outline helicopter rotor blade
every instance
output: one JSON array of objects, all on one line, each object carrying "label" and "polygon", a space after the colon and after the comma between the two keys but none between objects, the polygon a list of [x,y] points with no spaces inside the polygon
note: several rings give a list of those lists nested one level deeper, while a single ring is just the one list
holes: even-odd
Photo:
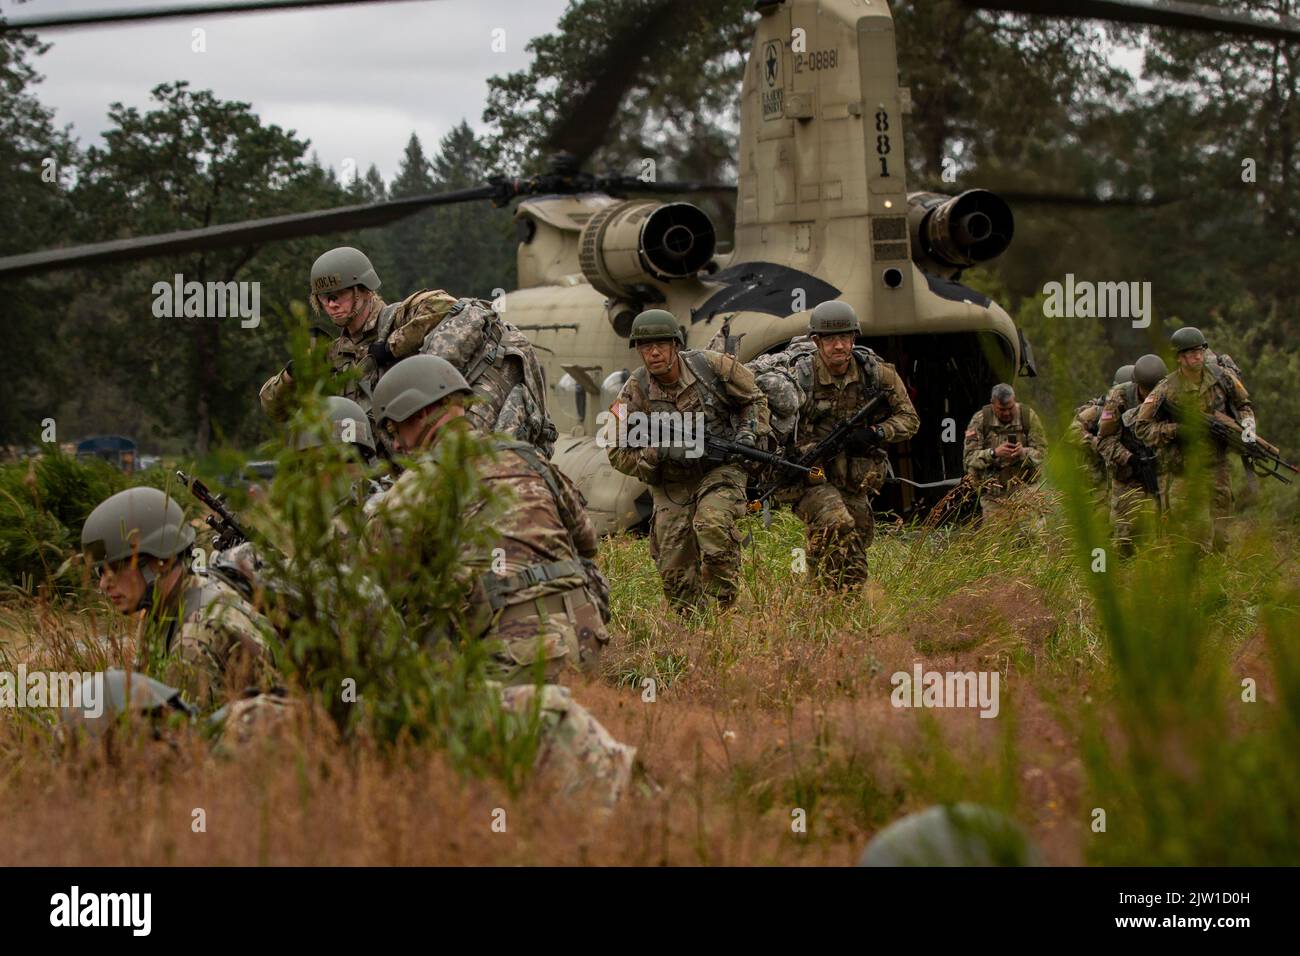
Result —
[{"label": "helicopter rotor blade", "polygon": [[1300,20],[1288,16],[1265,20],[1246,14],[1232,12],[1207,5],[1176,0],[962,0],[966,5],[974,8],[1069,18],[1097,19],[1154,26],[1245,35],[1269,39],[1300,40]]},{"label": "helicopter rotor blade", "polygon": [[274,11],[301,8],[335,6],[375,3],[412,2],[414,0],[254,0],[208,0],[210,2],[161,4],[145,8],[85,11],[54,14],[9,20],[0,17],[0,33],[28,29],[46,30],[70,27],[108,25],[117,23],[196,16],[200,15]]},{"label": "helicopter rotor blade", "polygon": [[590,74],[592,78],[585,92],[575,98],[553,127],[546,141],[547,152],[570,154],[574,168],[581,166],[604,141],[624,95],[642,71],[643,60],[652,56],[659,46],[678,34],[677,25],[693,6],[693,0],[660,0],[628,20],[610,40]]},{"label": "helicopter rotor blade", "polygon": [[410,197],[369,204],[364,204],[250,220],[203,228],[68,247],[0,258],[0,278],[23,276],[69,268],[113,262],[121,262],[194,251],[216,249],[360,229],[383,225],[435,206],[495,197],[500,194],[498,185],[486,185],[451,192]]}]

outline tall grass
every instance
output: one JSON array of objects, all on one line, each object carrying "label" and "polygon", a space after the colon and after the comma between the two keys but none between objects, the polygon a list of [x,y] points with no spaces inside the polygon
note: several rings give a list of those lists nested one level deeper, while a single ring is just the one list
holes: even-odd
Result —
[{"label": "tall grass", "polygon": [[[854,593],[822,593],[797,569],[802,527],[789,513],[744,520],[743,596],[736,609],[683,621],[667,609],[644,539],[623,535],[602,543],[600,562],[611,580],[614,637],[601,679],[576,681],[573,693],[620,739],[634,745],[659,789],[634,791],[608,816],[557,796],[526,773],[535,739],[527,722],[512,723],[483,691],[481,647],[462,643],[459,654],[430,653],[422,638],[455,630],[456,554],[474,530],[443,523],[451,508],[422,515],[434,530],[415,552],[365,550],[365,527],[333,509],[349,480],[340,461],[285,462],[259,525],[282,544],[279,572],[301,606],[286,604],[283,670],[318,721],[299,721],[281,740],[225,761],[183,738],[161,751],[148,741],[119,748],[112,761],[72,760],[53,751],[46,718],[0,714],[0,863],[38,851],[49,862],[833,864],[852,863],[872,833],[902,814],[939,802],[977,801],[1007,812],[1025,825],[1050,862],[1112,864],[1295,863],[1300,799],[1300,655],[1294,644],[1297,620],[1295,489],[1278,486],[1236,523],[1227,553],[1204,556],[1172,526],[1145,541],[1133,560],[1115,554],[1097,497],[1063,455],[1034,503],[1043,521],[918,529],[882,525],[871,553],[872,582]],[[84,618],[72,594],[42,602],[19,596],[0,607],[0,642],[10,663],[71,664],[88,634],[104,631],[124,652],[131,635],[115,617]],[[982,720],[973,709],[905,710],[890,705],[892,674],[925,669],[998,672],[1002,691],[998,718]],[[469,500],[477,493],[456,460],[469,446],[450,450],[440,500]],[[189,809],[208,807],[211,832],[191,840]],[[375,581],[395,582],[388,609],[375,604]],[[360,704],[342,704],[338,685],[352,676]],[[510,821],[504,834],[490,828],[498,808]],[[1255,702],[1243,700],[1244,678],[1254,680]]]}]

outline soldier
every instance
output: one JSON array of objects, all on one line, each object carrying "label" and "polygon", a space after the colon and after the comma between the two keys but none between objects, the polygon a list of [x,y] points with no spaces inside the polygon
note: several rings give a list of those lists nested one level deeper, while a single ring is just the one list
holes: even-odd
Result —
[{"label": "soldier", "polygon": [[[368,407],[370,394],[382,368],[398,358],[417,353],[427,335],[450,310],[457,300],[443,291],[421,291],[394,305],[387,305],[377,291],[382,283],[367,256],[353,247],[337,247],[316,258],[310,273],[310,300],[313,313],[324,311],[340,332],[329,348],[328,363],[337,377],[360,367],[361,380],[347,383],[343,395]],[[288,416],[290,399],[295,385],[290,364],[264,384],[259,395],[265,413],[274,421],[285,421]]]},{"label": "soldier", "polygon": [[326,436],[335,444],[345,446],[347,450],[345,465],[352,484],[348,498],[339,503],[339,511],[350,506],[365,507],[375,496],[384,494],[392,485],[392,479],[387,476],[377,478],[370,476],[377,456],[377,448],[368,416],[359,404],[343,396],[330,396],[325,399],[325,410],[329,423],[329,430],[323,434],[320,430],[306,430],[292,437],[292,445],[298,452],[307,453],[309,449],[322,447]]},{"label": "soldier", "polygon": [[[668,602],[678,612],[702,609],[711,600],[726,608],[736,600],[740,567],[740,537],[736,524],[745,511],[747,474],[737,460],[721,462],[701,455],[693,458],[685,440],[638,447],[609,446],[608,457],[614,468],[651,485],[654,502],[650,546]],[[656,414],[662,421],[702,421],[705,436],[755,447],[768,428],[767,400],[749,370],[732,356],[710,351],[685,350],[685,336],[672,313],[653,308],[635,317],[628,340],[638,351],[644,364],[629,376],[612,408],[616,417],[630,428]]]},{"label": "soldier", "polygon": [[[497,677],[505,683],[532,683],[534,662],[544,657],[547,679],[554,679],[565,666],[591,670],[608,639],[598,608],[587,589],[587,570],[581,558],[595,558],[598,540],[578,490],[532,446],[523,442],[496,440],[493,457],[474,461],[479,481],[489,494],[502,494],[508,506],[489,518],[497,540],[463,555],[460,566],[469,591],[464,617],[472,636],[500,641],[495,657]],[[427,501],[428,485],[439,467],[439,442],[450,430],[471,429],[465,403],[473,394],[463,375],[439,357],[420,355],[401,361],[382,377],[374,393],[376,417],[402,451],[419,457],[378,503],[366,532],[375,546],[419,549],[426,536],[411,525]],[[466,510],[460,519],[467,522],[481,511],[481,502]],[[504,566],[493,569],[493,551],[504,557]]]},{"label": "soldier", "polygon": [[[1171,342],[1177,353],[1178,368],[1155,386],[1143,402],[1136,416],[1134,431],[1138,440],[1159,450],[1163,459],[1164,495],[1171,507],[1187,498],[1188,490],[1179,440],[1181,429],[1192,420],[1183,416],[1221,412],[1237,420],[1252,435],[1255,428],[1255,413],[1247,391],[1235,374],[1217,363],[1205,363],[1207,344],[1204,336],[1195,328],[1185,327],[1172,334]],[[1221,445],[1212,444],[1210,462],[1212,489],[1209,502],[1208,523],[1201,517],[1192,520],[1209,528],[1193,531],[1205,550],[1222,550],[1226,545],[1226,526],[1232,512],[1231,478],[1226,451]]]},{"label": "soldier", "polygon": [[1046,434],[1036,412],[1016,401],[1014,390],[1009,384],[999,383],[992,388],[990,403],[974,414],[965,433],[964,461],[968,474],[978,485],[981,510],[986,517],[1011,508],[1016,494],[1026,485],[1038,481],[1047,448]]},{"label": "soldier", "polygon": [[[1131,554],[1133,526],[1142,508],[1151,503],[1161,506],[1154,453],[1137,439],[1132,427],[1137,410],[1150,392],[1167,374],[1165,363],[1158,355],[1143,355],[1135,364],[1131,381],[1116,384],[1107,396],[1098,423],[1098,452],[1106,463],[1110,480],[1109,498],[1112,527],[1116,546],[1121,554]],[[1157,480],[1154,495],[1150,485]]]},{"label": "soldier", "polygon": [[[1103,395],[1090,400],[1078,408],[1069,426],[1070,437],[1083,449],[1089,475],[1097,487],[1104,492],[1108,480],[1107,463],[1100,451],[1098,428],[1107,396]],[[1132,382],[1134,365],[1123,365],[1116,371],[1111,389]]]},{"label": "soldier", "polygon": [[218,701],[227,690],[267,683],[273,674],[270,649],[273,630],[265,618],[228,583],[190,569],[189,558],[195,538],[195,530],[185,522],[182,508],[157,488],[137,487],[112,495],[93,510],[82,528],[82,549],[98,572],[98,587],[122,614],[146,613],[146,659],[159,677],[205,707]]},{"label": "soldier", "polygon": [[[831,301],[819,304],[810,316],[809,333],[814,349],[800,349],[785,368],[795,396],[793,401],[781,394],[785,389],[774,388],[769,397],[775,432],[788,433],[793,418],[792,443],[797,454],[804,454],[881,392],[888,403],[847,438],[840,450],[820,463],[827,480],[801,489],[793,510],[807,526],[807,557],[810,569],[820,583],[835,587],[852,587],[868,579],[867,552],[874,538],[874,520],[870,497],[878,493],[887,474],[888,460],[883,445],[909,440],[919,429],[919,419],[898,372],[869,349],[854,344],[861,327],[856,313],[847,302]],[[762,373],[765,384],[775,384],[769,371]]]},{"label": "soldier", "polygon": [[[398,360],[421,352],[446,358],[465,375],[483,404],[468,411],[477,428],[486,432],[495,429],[538,445],[548,456],[557,433],[545,410],[545,395],[540,366],[528,340],[481,300],[458,299],[441,290],[417,292],[398,303],[386,304],[376,291],[382,284],[368,258],[356,248],[338,247],[318,257],[311,270],[311,301],[314,312],[324,311],[341,332],[330,348],[328,360],[336,376],[359,367],[361,378],[344,389],[343,395],[358,402],[369,412],[371,394],[382,372]],[[287,418],[293,381],[290,365],[263,385],[260,396],[265,413],[277,422]]]},{"label": "soldier", "polygon": [[[1244,375],[1239,366],[1231,356],[1223,353],[1217,353],[1208,347],[1208,341],[1204,361],[1206,366],[1216,365],[1232,373],[1244,385]],[[1244,467],[1244,485],[1241,502],[1245,504],[1253,503],[1257,499],[1260,489],[1260,478],[1243,456],[1242,462]],[[1177,330],[1174,335],[1181,333],[1185,335],[1200,334],[1199,330],[1192,327]]]}]

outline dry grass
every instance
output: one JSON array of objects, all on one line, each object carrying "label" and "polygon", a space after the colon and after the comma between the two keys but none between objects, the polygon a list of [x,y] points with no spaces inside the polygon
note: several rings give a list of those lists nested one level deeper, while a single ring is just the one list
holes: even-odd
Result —
[{"label": "dry grass", "polygon": [[[785,517],[757,536],[746,558],[747,597],[740,608],[687,628],[666,611],[644,541],[621,537],[604,543],[602,559],[614,582],[615,634],[603,678],[573,681],[574,694],[620,739],[634,745],[660,792],[634,791],[607,815],[580,799],[560,800],[541,782],[513,801],[495,781],[460,778],[437,750],[412,746],[384,752],[364,741],[343,745],[310,717],[233,759],[216,757],[195,733],[167,742],[127,740],[75,754],[59,753],[30,714],[0,716],[0,864],[599,865],[841,865],[853,863],[874,831],[902,814],[942,800],[972,799],[1008,810],[1025,824],[1052,864],[1083,864],[1089,836],[1081,715],[1089,700],[1109,694],[1110,674],[1086,582],[1060,525],[1028,540],[1009,529],[882,535],[873,551],[873,584],[854,595],[825,595],[789,571],[787,558],[799,542],[797,524]],[[76,638],[119,624],[16,597],[0,608],[0,640],[13,660],[46,667],[77,663]],[[980,719],[977,710],[911,710],[890,706],[890,675],[918,663],[935,670],[997,669],[1003,681],[999,719]],[[1255,643],[1254,596],[1240,592],[1224,611],[1225,656],[1261,674],[1269,665]],[[807,834],[792,832],[793,810],[807,811]],[[206,814],[206,833],[191,829],[196,807]],[[655,680],[655,701],[643,700],[645,679]],[[505,810],[505,833],[493,829],[496,809]]]}]

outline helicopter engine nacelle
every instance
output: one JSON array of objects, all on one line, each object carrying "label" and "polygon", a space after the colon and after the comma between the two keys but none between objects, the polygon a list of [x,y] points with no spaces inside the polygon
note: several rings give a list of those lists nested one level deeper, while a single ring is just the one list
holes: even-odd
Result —
[{"label": "helicopter engine nacelle", "polygon": [[583,227],[579,244],[581,270],[593,287],[616,299],[662,301],[662,293],[651,290],[657,284],[692,277],[707,265],[712,258],[715,246],[715,231],[709,216],[696,206],[683,202],[663,204],[651,201],[629,201],[607,207],[594,214]]},{"label": "helicopter engine nacelle", "polygon": [[988,190],[972,189],[953,197],[937,193],[921,192],[908,194],[908,217],[913,258],[922,269],[931,264],[945,270],[958,270],[997,257],[1009,246],[1014,231],[1014,218],[1006,202]]}]

